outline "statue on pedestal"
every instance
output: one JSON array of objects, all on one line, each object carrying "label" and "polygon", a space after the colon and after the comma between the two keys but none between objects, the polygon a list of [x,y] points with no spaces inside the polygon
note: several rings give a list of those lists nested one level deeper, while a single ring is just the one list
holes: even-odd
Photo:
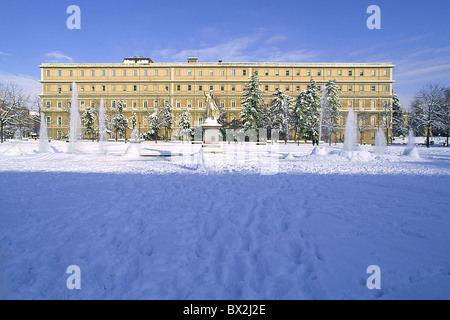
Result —
[{"label": "statue on pedestal", "polygon": [[204,94],[206,98],[206,119],[209,119],[217,121],[220,117],[220,111],[214,99],[213,95],[213,91],[212,90],[208,93],[204,93]]}]

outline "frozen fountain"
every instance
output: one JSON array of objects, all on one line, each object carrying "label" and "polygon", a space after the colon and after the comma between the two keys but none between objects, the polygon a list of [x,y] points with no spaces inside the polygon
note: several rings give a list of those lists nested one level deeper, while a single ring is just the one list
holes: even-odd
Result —
[{"label": "frozen fountain", "polygon": [[72,98],[70,112],[69,135],[69,150],[68,148],[69,153],[76,153],[76,144],[81,132],[81,120],[78,107],[78,97],[77,86],[75,81],[72,86]]},{"label": "frozen fountain", "polygon": [[40,130],[39,135],[39,153],[48,153],[49,151],[49,145],[47,129],[47,125],[45,117],[45,116],[44,112],[41,116]]},{"label": "frozen fountain", "polygon": [[14,134],[13,137],[14,138],[10,141],[13,145],[10,149],[5,152],[5,154],[10,155],[23,155],[25,154],[22,150],[20,146],[21,144],[21,130],[19,129],[17,129]]},{"label": "frozen fountain", "polygon": [[403,155],[408,156],[414,157],[416,158],[420,158],[417,148],[415,145],[415,138],[414,133],[412,129],[409,130],[408,140],[408,144],[403,153]]},{"label": "frozen fountain", "polygon": [[124,155],[128,157],[139,157],[141,153],[140,142],[139,132],[137,128],[133,129],[133,130],[129,140],[130,144],[126,150]]},{"label": "frozen fountain", "polygon": [[350,108],[346,121],[345,135],[344,140],[344,151],[357,151],[358,147],[357,138],[357,130],[355,112],[354,114],[353,109]]},{"label": "frozen fountain", "polygon": [[106,140],[106,134],[107,130],[106,126],[105,105],[104,101],[102,98],[100,102],[99,113],[99,122],[98,135],[99,147],[100,153],[106,153],[104,143]]},{"label": "frozen fountain", "polygon": [[387,152],[387,146],[386,137],[383,130],[380,128],[379,128],[376,134],[375,143],[375,148],[374,150],[376,154],[386,154]]}]

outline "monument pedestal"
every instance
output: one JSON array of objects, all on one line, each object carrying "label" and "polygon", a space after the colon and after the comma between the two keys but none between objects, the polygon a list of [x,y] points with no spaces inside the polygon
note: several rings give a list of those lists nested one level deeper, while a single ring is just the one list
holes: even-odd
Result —
[{"label": "monument pedestal", "polygon": [[219,143],[220,141],[220,129],[222,126],[216,121],[208,118],[202,126],[204,131],[204,135],[202,147],[204,153],[224,153]]}]

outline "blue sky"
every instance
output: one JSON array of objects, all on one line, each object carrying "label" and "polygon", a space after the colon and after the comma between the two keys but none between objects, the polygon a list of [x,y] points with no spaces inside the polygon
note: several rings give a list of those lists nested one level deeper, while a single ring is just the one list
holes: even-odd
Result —
[{"label": "blue sky", "polygon": [[[40,62],[73,62],[84,63],[121,62],[125,56],[143,56],[152,58],[155,62],[184,62],[188,56],[198,56],[201,62],[212,62],[220,59],[226,62],[392,62],[397,66],[394,72],[395,89],[406,107],[416,91],[428,82],[450,85],[450,2],[441,0],[415,1],[356,0],[288,1],[243,0],[237,1],[175,1],[167,0],[163,1],[49,0],[42,1],[22,0],[1,0],[0,8],[0,82],[14,82],[35,93],[39,93]],[[381,30],[370,30],[366,27],[367,7],[373,4],[381,7]],[[73,4],[81,8],[81,30],[70,30],[66,27],[67,7]]]}]

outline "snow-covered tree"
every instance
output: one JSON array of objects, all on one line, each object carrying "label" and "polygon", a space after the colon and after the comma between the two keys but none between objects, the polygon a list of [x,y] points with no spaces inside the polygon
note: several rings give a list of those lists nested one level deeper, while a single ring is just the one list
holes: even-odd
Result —
[{"label": "snow-covered tree", "polygon": [[318,94],[319,89],[316,84],[313,78],[308,85],[306,90],[301,92],[298,96],[296,100],[295,104],[293,108],[293,121],[297,135],[301,138],[312,139],[317,139],[318,135],[319,124],[320,118],[320,98]]},{"label": "snow-covered tree", "polygon": [[5,127],[9,126],[18,128],[17,127],[24,113],[24,111],[28,110],[25,105],[25,104],[30,98],[24,94],[22,89],[14,84],[10,84],[6,86],[0,84],[0,139],[3,144],[4,140]]},{"label": "snow-covered tree", "polygon": [[180,133],[184,140],[184,137],[188,137],[190,138],[193,132],[192,125],[190,119],[190,114],[188,109],[184,109],[180,116],[179,127]]},{"label": "snow-covered tree", "polygon": [[341,102],[339,98],[339,89],[336,84],[336,80],[329,80],[325,85],[325,89],[324,96],[321,97],[325,103],[321,103],[322,120],[322,127],[325,140],[331,145],[332,135],[336,133],[337,130],[340,126],[338,121],[342,118],[341,111]]},{"label": "snow-covered tree", "polygon": [[116,136],[116,142],[119,134],[123,136],[126,142],[126,131],[128,128],[128,121],[124,115],[123,112],[123,108],[124,104],[123,100],[119,100],[116,105],[117,110],[112,119],[111,128],[112,126],[112,131],[115,132]]},{"label": "snow-covered tree", "polygon": [[162,126],[162,111],[158,109],[157,109],[148,117],[149,125],[150,129],[146,135],[149,139],[152,135],[154,139],[157,144],[159,132]]},{"label": "snow-covered tree", "polygon": [[287,95],[278,88],[274,94],[273,93],[273,98],[270,105],[270,114],[272,121],[272,128],[279,130],[283,134],[285,142],[288,140],[289,134],[290,110],[294,102],[293,98]]},{"label": "snow-covered tree", "polygon": [[85,135],[89,137],[92,140],[96,139],[97,131],[95,128],[95,115],[93,109],[90,104],[88,105],[82,117],[82,121],[85,128]]},{"label": "snow-covered tree", "polygon": [[253,73],[249,80],[249,83],[244,87],[242,97],[242,110],[240,116],[243,122],[244,130],[254,129],[258,130],[260,122],[261,109],[263,101],[263,92],[259,88],[259,80],[257,74]]},{"label": "snow-covered tree", "polygon": [[393,136],[396,137],[402,137],[400,136],[406,137],[408,134],[408,129],[406,128],[405,119],[405,113],[403,108],[395,91],[393,93],[392,114],[392,124]]},{"label": "snow-covered tree", "polygon": [[137,117],[136,112],[133,112],[131,117],[130,119],[131,127],[132,125],[131,129],[135,129],[137,125]]},{"label": "snow-covered tree", "polygon": [[450,127],[450,88],[446,88],[448,89],[445,89],[445,95],[444,100],[442,104],[440,114],[441,112],[441,129],[442,133],[446,136],[446,146],[449,147]]},{"label": "snow-covered tree", "polygon": [[426,141],[428,149],[430,145],[430,138],[433,134],[434,131],[438,131],[442,126],[442,109],[445,99],[445,92],[443,87],[437,84],[428,84],[419,91],[415,99],[415,103],[413,105],[414,111],[410,114],[414,117],[413,121],[418,127],[423,128],[426,134],[427,139]]},{"label": "snow-covered tree", "polygon": [[174,117],[171,104],[167,101],[165,101],[163,109],[161,111],[161,125],[164,129],[165,133],[164,136],[166,142],[168,139],[168,134],[172,128],[172,126],[174,122]]}]

